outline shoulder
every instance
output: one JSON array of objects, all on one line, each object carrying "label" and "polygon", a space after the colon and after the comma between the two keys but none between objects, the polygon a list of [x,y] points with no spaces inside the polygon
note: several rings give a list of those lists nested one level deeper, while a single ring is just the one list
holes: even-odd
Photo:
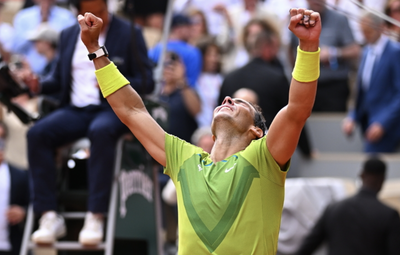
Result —
[{"label": "shoulder", "polygon": [[27,8],[21,10],[16,13],[14,20],[14,22],[23,20],[28,19],[29,19],[33,16],[39,15],[40,13],[40,9],[38,6],[34,5],[34,6]]},{"label": "shoulder", "polygon": [[397,52],[395,53],[400,54],[400,43],[389,39],[388,44],[387,42],[387,47],[393,52]]},{"label": "shoulder", "polygon": [[60,41],[62,42],[65,40],[61,38],[68,38],[75,34],[81,33],[80,32],[80,28],[78,23],[76,24],[74,24],[62,30],[61,29],[60,36]]}]

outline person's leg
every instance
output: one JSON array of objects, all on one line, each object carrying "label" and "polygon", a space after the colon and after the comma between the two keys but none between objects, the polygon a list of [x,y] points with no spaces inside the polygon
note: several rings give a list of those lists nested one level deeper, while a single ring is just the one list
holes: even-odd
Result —
[{"label": "person's leg", "polygon": [[113,177],[116,146],[119,137],[126,132],[128,132],[128,128],[119,120],[111,108],[108,107],[100,112],[97,112],[91,123],[87,132],[87,137],[91,140],[90,156],[88,163],[88,186],[89,190],[88,209],[85,219],[84,225],[79,235],[79,242],[83,245],[96,245],[100,243],[103,238],[103,214],[108,211],[108,207],[110,195],[111,185]]},{"label": "person's leg", "polygon": [[87,135],[91,142],[91,154],[88,163],[88,182],[89,192],[88,211],[95,213],[104,213],[108,211],[108,206],[111,186],[114,169],[116,146],[117,141],[124,133],[128,133],[129,129],[120,121],[111,108],[107,108],[107,109],[97,114],[90,124]]},{"label": "person's leg", "polygon": [[80,112],[68,107],[55,111],[36,123],[28,132],[27,136],[28,148],[28,157],[30,169],[31,193],[34,208],[35,212],[40,213],[47,211],[54,211],[57,209],[56,200],[56,177],[55,154],[55,148],[73,141],[85,135],[88,123]]}]

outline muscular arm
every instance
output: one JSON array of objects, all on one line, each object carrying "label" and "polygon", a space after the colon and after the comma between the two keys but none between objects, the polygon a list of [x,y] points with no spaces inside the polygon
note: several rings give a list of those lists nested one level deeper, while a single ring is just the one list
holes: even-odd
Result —
[{"label": "muscular arm", "polygon": [[[301,131],[307,119],[310,115],[314,103],[317,87],[317,80],[309,82],[302,82],[292,79],[289,94],[289,100],[288,105],[279,112],[271,124],[266,141],[270,152],[278,164],[282,167],[288,162],[295,150],[298,142]],[[315,19],[316,25],[307,27],[299,24],[305,9],[295,9],[291,11],[291,19],[289,28],[300,40],[300,49],[309,52],[314,52],[318,51],[319,43],[319,36],[321,29],[319,14],[315,13],[312,14]]]},{"label": "muscular arm", "polygon": [[[154,159],[164,166],[166,165],[165,146],[165,132],[150,115],[145,107],[141,98],[135,90],[130,86],[124,86],[110,95],[106,98],[116,114],[119,118],[131,131],[146,149]],[[81,26],[81,38],[88,50],[88,52],[94,52],[99,48],[98,39],[102,24],[101,20],[90,13],[86,13],[85,16],[79,15],[78,19]],[[93,60],[96,70],[98,70],[110,64],[110,60],[106,57],[101,57]],[[99,82],[100,87],[103,85]]]}]

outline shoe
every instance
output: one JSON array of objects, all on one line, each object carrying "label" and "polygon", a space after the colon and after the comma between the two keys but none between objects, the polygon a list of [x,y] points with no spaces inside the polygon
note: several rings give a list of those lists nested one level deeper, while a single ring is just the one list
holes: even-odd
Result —
[{"label": "shoe", "polygon": [[83,229],[81,231],[79,234],[79,241],[82,245],[86,246],[90,246],[97,245],[101,243],[103,239],[103,218],[96,216],[93,213],[89,212],[86,215]]},{"label": "shoe", "polygon": [[50,211],[43,214],[39,221],[39,228],[32,234],[31,238],[34,243],[39,244],[51,244],[55,242],[59,238],[63,237],[66,233],[66,229],[64,219],[63,217],[59,215],[54,211]]}]

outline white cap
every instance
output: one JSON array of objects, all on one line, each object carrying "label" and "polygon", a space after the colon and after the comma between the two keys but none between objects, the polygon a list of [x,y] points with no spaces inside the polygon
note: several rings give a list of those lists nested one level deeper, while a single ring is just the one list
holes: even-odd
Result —
[{"label": "white cap", "polygon": [[46,41],[51,43],[56,44],[58,43],[59,35],[59,33],[55,30],[47,23],[46,22],[40,24],[35,31],[34,31],[28,36],[28,40],[33,41],[40,41],[38,40]]}]

